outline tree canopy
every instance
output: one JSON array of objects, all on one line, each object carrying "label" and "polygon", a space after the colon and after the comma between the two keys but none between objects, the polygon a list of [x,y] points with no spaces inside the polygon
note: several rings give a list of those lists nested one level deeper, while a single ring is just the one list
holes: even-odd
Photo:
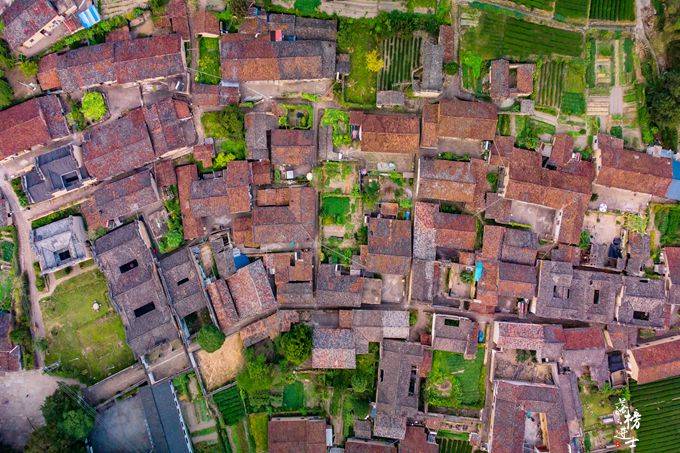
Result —
[{"label": "tree canopy", "polygon": [[272,366],[267,362],[266,357],[262,354],[256,354],[251,348],[247,348],[244,353],[245,361],[245,365],[241,372],[237,375],[237,382],[239,386],[250,395],[254,394],[259,391],[265,390],[269,390],[273,381],[273,374]]},{"label": "tree canopy", "polygon": [[298,366],[307,360],[311,356],[312,348],[312,328],[305,324],[300,323],[293,326],[290,331],[281,335],[276,339],[275,343],[278,353],[281,354],[288,363],[294,366]]},{"label": "tree canopy", "polygon": [[[659,78],[648,85],[646,94],[647,106],[651,119],[659,128],[675,132],[680,124],[680,68],[674,68],[662,74]],[[668,146],[675,148],[676,143],[664,143]],[[676,134],[673,133],[669,135],[676,138]]]},{"label": "tree canopy", "polygon": [[211,324],[202,327],[198,333],[197,340],[202,349],[210,353],[219,350],[223,343],[224,343],[225,337],[224,333],[219,330],[215,325]]},{"label": "tree canopy", "polygon": [[106,115],[107,111],[106,103],[104,97],[101,93],[94,91],[88,92],[83,96],[81,110],[85,118],[90,121],[99,121]]}]

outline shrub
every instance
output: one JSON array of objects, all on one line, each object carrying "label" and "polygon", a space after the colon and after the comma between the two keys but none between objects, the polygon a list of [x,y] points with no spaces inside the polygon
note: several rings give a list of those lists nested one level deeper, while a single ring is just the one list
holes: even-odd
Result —
[{"label": "shrub", "polygon": [[197,340],[202,349],[210,353],[217,351],[221,347],[225,339],[225,335],[217,327],[212,324],[210,324],[202,327],[198,333]]},{"label": "shrub", "polygon": [[277,338],[275,343],[277,351],[293,366],[297,366],[303,363],[311,356],[312,346],[312,328],[306,324],[299,323],[293,326],[290,331],[283,334]]},{"label": "shrub", "polygon": [[584,230],[580,233],[579,243],[579,247],[583,250],[587,250],[590,247],[591,241],[590,233],[588,231]]},{"label": "shrub", "polygon": [[458,73],[459,67],[458,63],[456,61],[453,61],[446,63],[443,65],[443,69],[446,74],[451,75],[455,75]]},{"label": "shrub", "polygon": [[104,97],[101,93],[94,91],[90,92],[87,92],[83,97],[81,105],[81,110],[85,118],[89,121],[95,122],[100,120],[107,114],[107,106]]},{"label": "shrub", "polygon": [[379,58],[378,51],[376,49],[369,51],[366,55],[366,64],[368,69],[373,72],[377,73],[381,71],[384,67],[385,63],[383,59]]},{"label": "shrub", "polygon": [[460,272],[460,280],[464,283],[466,283],[471,284],[474,280],[474,276],[473,272],[466,270],[464,270]]},{"label": "shrub", "polygon": [[4,79],[0,79],[0,108],[5,108],[12,104],[14,94],[12,89],[8,82]]},{"label": "shrub", "polygon": [[32,59],[27,59],[19,62],[19,68],[22,73],[25,77],[34,77],[38,74],[38,70],[39,70],[37,61]]}]

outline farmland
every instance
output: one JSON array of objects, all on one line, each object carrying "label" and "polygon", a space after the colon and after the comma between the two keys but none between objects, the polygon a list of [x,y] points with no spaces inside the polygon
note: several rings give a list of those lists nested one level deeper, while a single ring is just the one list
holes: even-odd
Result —
[{"label": "farmland", "polygon": [[439,444],[439,453],[468,453],[472,451],[472,448],[469,442],[467,441],[468,435],[467,433],[455,433],[441,430],[437,433],[436,440],[437,444]]},{"label": "farmland", "polygon": [[591,0],[590,5],[590,19],[593,20],[620,21],[631,21],[635,20],[635,4],[634,0]]},{"label": "farmland", "polygon": [[411,74],[413,70],[420,65],[420,50],[422,38],[411,35],[409,36],[393,36],[387,39],[382,42],[382,54],[385,64],[383,68],[378,75],[378,90],[389,90],[401,88],[400,84],[411,81]]},{"label": "farmland", "polygon": [[636,436],[639,440],[635,451],[640,453],[655,452],[666,452],[677,451],[677,439],[680,434],[680,429],[677,422],[680,418],[680,378],[676,377],[642,385],[631,384],[631,405],[641,414],[640,428],[636,430]]},{"label": "farmland", "polygon": [[564,61],[556,61],[552,60],[542,64],[540,69],[537,99],[537,104],[555,108],[559,105],[562,95],[565,67]]},{"label": "farmland", "polygon": [[235,424],[245,416],[245,408],[237,385],[232,385],[232,386],[218,392],[213,395],[213,398],[226,424],[231,425]]},{"label": "farmland", "polygon": [[680,206],[676,205],[657,205],[652,208],[652,212],[654,213],[654,223],[660,234],[660,244],[663,246],[669,246],[680,245]]},{"label": "farmland", "polygon": [[581,0],[556,0],[555,9],[555,19],[560,20],[564,18],[567,19],[581,19],[583,20],[587,19],[589,11],[588,2]]},{"label": "farmland", "polygon": [[513,2],[524,6],[530,9],[536,9],[548,11],[552,11],[553,7],[553,0],[512,0]]},{"label": "farmland", "polygon": [[561,55],[575,57],[581,54],[583,47],[583,37],[580,33],[551,27],[531,22],[490,11],[482,11],[478,27],[468,29],[462,40],[462,48],[476,53],[486,60],[493,59],[505,56],[517,59],[525,59],[531,56],[554,55]]}]

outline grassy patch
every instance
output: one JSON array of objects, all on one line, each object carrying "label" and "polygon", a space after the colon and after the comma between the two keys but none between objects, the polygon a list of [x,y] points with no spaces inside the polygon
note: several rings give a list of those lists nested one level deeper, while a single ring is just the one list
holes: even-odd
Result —
[{"label": "grassy patch", "polygon": [[24,207],[28,206],[29,202],[27,195],[23,190],[22,181],[22,177],[18,177],[11,180],[11,185],[14,192],[18,199],[20,206]]},{"label": "grassy patch", "polygon": [[658,205],[653,208],[655,225],[660,234],[660,244],[663,246],[671,246],[680,245],[680,205]]},{"label": "grassy patch", "polygon": [[304,14],[312,14],[316,12],[318,7],[321,3],[321,0],[296,0],[294,4],[294,8],[300,12]]},{"label": "grassy patch", "polygon": [[555,7],[554,16],[556,20],[574,19],[581,20],[587,19],[589,10],[588,6],[590,2],[583,0],[556,0]]},{"label": "grassy patch", "polygon": [[369,70],[366,64],[366,55],[371,51],[378,48],[378,39],[372,31],[372,26],[368,21],[357,19],[340,20],[337,37],[338,53],[348,53],[350,57],[350,73],[345,86],[344,97],[345,101],[352,103],[364,105],[374,105],[376,100],[377,73]]},{"label": "grassy patch", "polygon": [[283,394],[283,409],[293,411],[299,410],[305,406],[305,400],[304,387],[302,383],[298,381],[296,381],[284,387]]},{"label": "grassy patch", "polygon": [[207,136],[215,139],[221,151],[232,155],[234,159],[241,160],[246,158],[246,150],[244,120],[244,115],[236,105],[231,105],[220,111],[204,113],[201,117],[201,122]]},{"label": "grassy patch", "polygon": [[349,197],[332,195],[327,195],[322,198],[320,213],[322,219],[327,219],[333,223],[343,225],[347,222],[347,217],[350,213],[350,201]]},{"label": "grassy patch", "polygon": [[[40,301],[47,334],[48,348],[46,352],[46,363],[51,364],[60,361],[60,366],[56,369],[57,374],[75,378],[89,384],[96,382],[134,363],[133,354],[125,342],[124,328],[120,319],[108,300],[108,291],[105,278],[99,271],[95,270],[74,277],[57,286],[52,295]],[[95,302],[99,304],[99,310],[92,309]]]},{"label": "grassy patch", "polygon": [[32,221],[31,226],[32,230],[66,218],[70,216],[81,216],[80,206],[74,206],[63,209],[59,211],[53,212],[45,216]]},{"label": "grassy patch", "polygon": [[[434,406],[460,408],[481,408],[484,404],[485,386],[484,347],[480,345],[478,349],[474,360],[465,360],[462,354],[453,353],[442,351],[434,351],[432,370],[428,376],[428,387],[427,398],[429,403]],[[460,388],[460,398],[451,398],[447,392],[435,390],[437,385],[445,387],[446,381],[454,385],[452,380],[456,381]]]},{"label": "grassy patch", "polygon": [[530,9],[537,9],[547,11],[552,11],[553,7],[553,0],[512,0],[513,2],[524,6]]},{"label": "grassy patch", "polygon": [[225,422],[229,425],[233,425],[245,416],[245,408],[237,384],[213,394],[213,399],[219,410]]},{"label": "grassy patch", "polygon": [[350,144],[351,142],[351,138],[349,124],[349,116],[346,111],[337,109],[326,109],[321,119],[321,125],[326,126],[332,126],[332,137],[333,145],[337,147]]},{"label": "grassy patch", "polygon": [[257,453],[266,453],[268,450],[268,423],[269,419],[267,413],[258,413],[254,414],[249,414],[249,421],[250,431],[255,443],[255,448]]},{"label": "grassy patch", "polygon": [[220,64],[220,59],[219,38],[205,37],[199,37],[198,43],[199,45],[199,56],[198,71],[196,75],[195,80],[200,83],[218,85],[221,79]]}]

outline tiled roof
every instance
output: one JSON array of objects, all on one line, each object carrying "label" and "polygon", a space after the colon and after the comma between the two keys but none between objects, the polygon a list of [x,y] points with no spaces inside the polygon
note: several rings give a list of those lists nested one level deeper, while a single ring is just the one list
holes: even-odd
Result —
[{"label": "tiled roof", "polygon": [[316,134],[314,130],[280,129],[274,129],[271,133],[271,161],[273,165],[296,166],[306,165],[313,166],[317,159]]},{"label": "tiled roof", "polygon": [[421,199],[430,199],[450,202],[471,203],[474,201],[476,187],[478,182],[473,171],[472,162],[461,162],[436,159],[421,158],[419,162],[420,166],[419,183],[417,195]]},{"label": "tiled roof", "polygon": [[16,51],[30,38],[37,33],[59,14],[48,0],[15,0],[2,12],[2,20],[5,25],[3,36],[12,50]]},{"label": "tiled roof", "polygon": [[419,148],[419,122],[417,116],[410,114],[388,114],[362,113],[352,115],[352,125],[356,120],[361,121],[357,125],[361,127],[361,150],[365,152],[394,153],[400,153],[411,154],[417,152]]},{"label": "tiled roof", "polygon": [[617,320],[622,323],[642,327],[650,327],[663,328],[668,326],[670,314],[670,307],[663,280],[651,280],[644,278],[633,276],[623,276],[623,293],[617,315]]},{"label": "tiled roof", "polygon": [[331,264],[319,264],[316,279],[316,300],[319,306],[328,307],[360,307],[362,300],[362,296],[364,289],[364,277],[356,275],[343,274],[335,271],[335,265]]},{"label": "tiled roof", "polygon": [[270,275],[274,274],[274,281],[276,288],[276,297],[279,304],[310,305],[314,303],[312,283],[313,279],[313,257],[312,252],[308,251],[302,252],[276,253],[264,254],[263,259],[264,265]]},{"label": "tiled roof", "polygon": [[261,315],[277,308],[277,304],[265,269],[262,260],[257,260],[237,270],[236,273],[226,279],[235,306],[240,318],[244,319]]},{"label": "tiled roof", "polygon": [[206,290],[208,294],[216,316],[220,327],[222,330],[226,330],[239,322],[239,316],[234,305],[233,301],[225,280],[219,279],[208,284]]},{"label": "tiled roof", "polygon": [[316,327],[313,333],[312,368],[330,369],[352,369],[356,367],[356,356],[354,335],[352,329],[333,329]]},{"label": "tiled roof", "polygon": [[370,218],[368,225],[368,246],[361,246],[361,258],[364,264],[369,271],[382,274],[389,274],[406,275],[409,270],[412,253],[412,241],[411,222],[407,220],[403,220],[380,218]]},{"label": "tiled roof", "polygon": [[212,85],[196,83],[192,81],[191,86],[191,91],[192,103],[196,105],[209,107],[220,106],[224,106],[238,103],[240,98],[240,90],[239,86]]},{"label": "tiled roof", "polygon": [[432,349],[464,354],[467,360],[474,358],[477,348],[477,342],[478,324],[474,321],[468,318],[435,314],[433,318],[432,335]]},{"label": "tiled roof", "polygon": [[624,149],[623,140],[604,134],[597,134],[601,165],[594,183],[604,186],[624,189],[636,192],[650,194],[655,196],[664,197],[673,178],[672,160],[653,156],[645,153]]},{"label": "tiled roof", "polygon": [[189,103],[168,97],[158,101],[144,106],[143,109],[145,121],[151,137],[154,151],[157,156],[162,156],[167,152],[190,146],[196,142],[197,136],[191,114]]},{"label": "tiled roof", "polygon": [[497,109],[493,104],[480,102],[472,102],[455,99],[442,100],[437,104],[428,104],[423,108],[421,147],[436,148],[439,139],[450,138],[476,140],[493,140],[496,131]]},{"label": "tiled roof", "polygon": [[2,159],[38,145],[45,145],[51,141],[65,137],[70,134],[63,112],[63,108],[58,97],[54,95],[40,97],[34,98],[6,109],[0,112],[0,140],[2,144]]},{"label": "tiled roof", "polygon": [[194,34],[203,34],[219,36],[220,32],[220,24],[216,14],[214,12],[201,9],[193,14],[191,21]]},{"label": "tiled roof", "polygon": [[637,368],[637,375],[632,376],[637,380],[638,384],[643,384],[677,376],[680,376],[680,337],[675,336],[634,348],[630,351],[631,356]]},{"label": "tiled roof", "polygon": [[413,242],[414,252],[414,257],[421,259],[434,260],[438,250],[474,250],[476,238],[476,222],[473,216],[440,212],[439,204],[420,202],[416,202],[414,208],[414,238]]},{"label": "tiled roof", "polygon": [[309,417],[292,417],[288,418],[278,417],[274,417],[269,421],[268,430],[269,453],[326,453],[326,423],[324,419]]},{"label": "tiled roof", "polygon": [[160,261],[160,270],[170,297],[169,300],[179,317],[183,318],[204,308],[208,305],[203,288],[200,275],[196,264],[191,256],[192,252],[187,246],[170,255],[163,257]]},{"label": "tiled roof", "polygon": [[272,189],[258,189],[256,193],[256,204],[253,210],[252,222],[253,226],[253,240],[260,244],[289,243],[306,243],[313,240],[316,218],[316,191],[309,187],[287,187]]}]

